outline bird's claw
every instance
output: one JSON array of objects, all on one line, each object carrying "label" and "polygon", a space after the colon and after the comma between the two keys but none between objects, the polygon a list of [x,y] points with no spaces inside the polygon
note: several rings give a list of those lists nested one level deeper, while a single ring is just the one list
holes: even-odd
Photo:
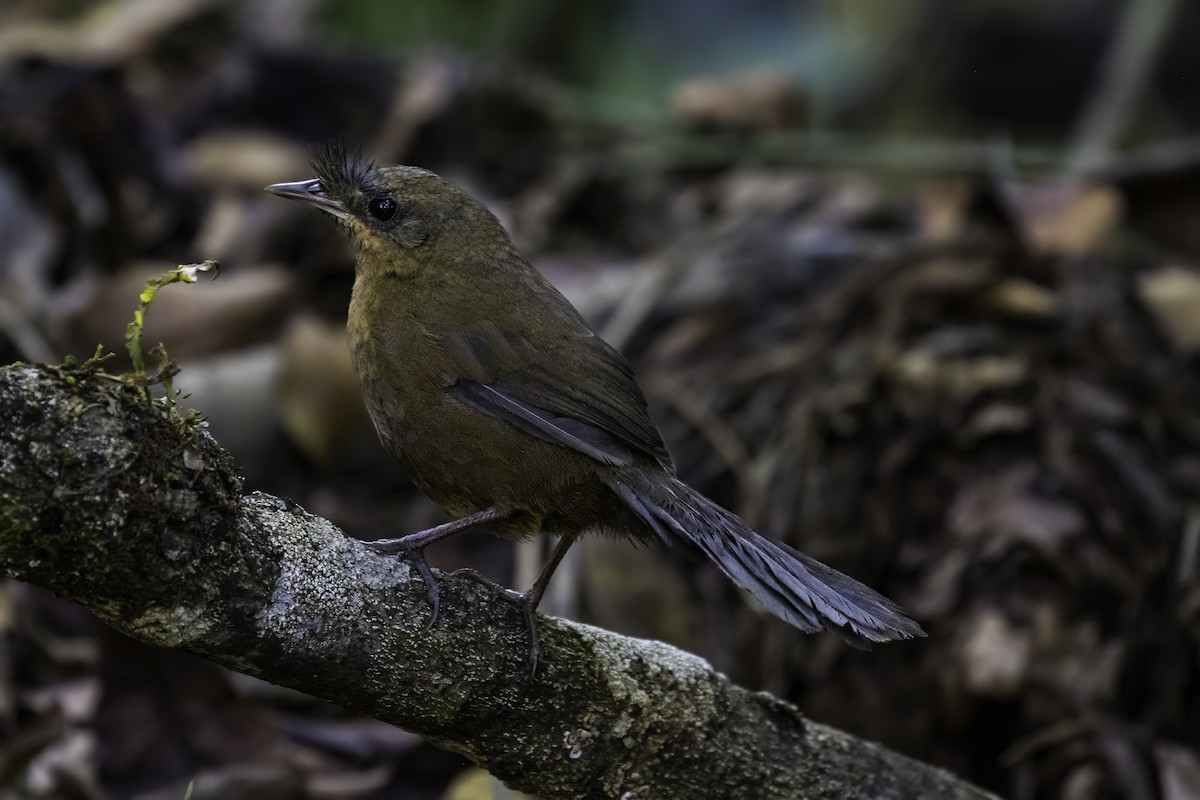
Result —
[{"label": "bird's claw", "polygon": [[454,577],[462,577],[467,578],[481,584],[490,589],[500,588],[507,592],[508,590],[483,575],[474,568],[464,567],[453,571],[449,574]]},{"label": "bird's claw", "polygon": [[[440,589],[424,557],[423,546],[402,537],[363,543],[369,548],[382,554],[404,557],[415,569],[425,583],[432,613],[426,630],[432,627],[438,616],[440,605]],[[473,569],[465,568],[453,571],[452,575],[466,577],[493,589],[500,588],[505,599],[515,603],[520,607],[528,633],[528,653],[529,675],[532,679],[540,662],[540,649],[535,600],[531,592],[520,594],[500,586]]]},{"label": "bird's claw", "polygon": [[403,557],[417,572],[425,586],[429,603],[431,607],[431,615],[426,627],[427,631],[432,628],[438,617],[440,609],[440,589],[424,556],[423,546],[413,544],[402,537],[395,539],[378,540],[364,543],[368,548],[385,555],[393,555]]},{"label": "bird's claw", "polygon": [[499,589],[501,598],[509,602],[515,603],[521,610],[529,636],[529,676],[533,678],[540,662],[540,649],[535,606],[531,593],[522,594],[502,586],[485,577],[475,569],[469,568],[461,568],[451,573],[451,575],[464,577],[480,583],[493,591]]},{"label": "bird's claw", "polygon": [[522,594],[494,582],[472,568],[462,568],[454,571],[451,575],[464,577],[479,583],[494,591],[498,589],[500,592],[499,596],[506,601],[516,604],[521,610],[529,636],[529,676],[533,678],[540,662],[540,649],[536,617],[535,605],[533,599],[529,593]]},{"label": "bird's claw", "polygon": [[536,608],[532,597],[527,593],[519,596],[519,603],[527,627],[529,647],[528,651],[529,677],[533,679],[540,662],[540,649]]},{"label": "bird's claw", "polygon": [[524,595],[506,587],[488,578],[473,568],[466,567],[455,570],[449,574],[454,577],[463,577],[480,584],[493,592],[499,592],[499,596],[505,601],[521,605],[525,600]]}]

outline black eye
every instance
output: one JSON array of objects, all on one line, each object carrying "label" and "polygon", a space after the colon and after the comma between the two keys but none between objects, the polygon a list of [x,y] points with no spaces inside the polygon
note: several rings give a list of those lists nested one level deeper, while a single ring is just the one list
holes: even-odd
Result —
[{"label": "black eye", "polygon": [[373,217],[380,221],[387,221],[394,217],[397,210],[397,204],[391,197],[384,197],[371,200],[368,205],[368,210]]}]

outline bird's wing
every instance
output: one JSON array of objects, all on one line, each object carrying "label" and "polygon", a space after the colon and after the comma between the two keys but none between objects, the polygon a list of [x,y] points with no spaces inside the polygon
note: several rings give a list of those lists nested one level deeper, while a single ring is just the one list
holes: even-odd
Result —
[{"label": "bird's wing", "polygon": [[572,448],[605,464],[622,465],[632,463],[634,451],[644,453],[670,468],[671,460],[655,424],[649,417],[646,402],[627,362],[621,354],[581,324],[548,340],[543,334],[537,344],[519,332],[488,322],[457,331],[443,340],[454,372],[446,389],[458,400],[482,412],[504,420],[530,435]]}]

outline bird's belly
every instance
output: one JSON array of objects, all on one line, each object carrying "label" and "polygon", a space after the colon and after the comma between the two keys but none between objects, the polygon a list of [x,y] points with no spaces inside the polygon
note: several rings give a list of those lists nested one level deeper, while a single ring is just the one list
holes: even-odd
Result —
[{"label": "bird's belly", "polygon": [[409,472],[415,484],[455,518],[491,507],[522,513],[532,527],[579,493],[581,485],[597,484],[594,461],[575,451],[528,435],[508,423],[468,407],[441,390],[435,396],[404,402],[393,394],[388,397],[387,413],[379,403],[373,403],[368,389],[368,407],[382,442]]}]

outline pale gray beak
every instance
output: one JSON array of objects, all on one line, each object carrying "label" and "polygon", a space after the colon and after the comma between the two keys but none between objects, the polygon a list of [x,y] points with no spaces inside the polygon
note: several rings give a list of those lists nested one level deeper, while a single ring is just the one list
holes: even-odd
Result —
[{"label": "pale gray beak", "polygon": [[322,187],[318,178],[310,180],[275,184],[266,187],[265,191],[287,198],[305,202],[331,214],[339,218],[345,219],[351,216],[343,204],[327,196]]}]

